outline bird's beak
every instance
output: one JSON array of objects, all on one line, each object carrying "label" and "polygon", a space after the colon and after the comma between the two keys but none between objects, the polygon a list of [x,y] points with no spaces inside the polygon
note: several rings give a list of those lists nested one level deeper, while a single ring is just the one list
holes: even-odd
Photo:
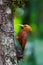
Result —
[{"label": "bird's beak", "polygon": [[20,24],[18,24],[19,26],[24,27],[24,25]]},{"label": "bird's beak", "polygon": [[18,24],[14,26],[19,26],[23,27],[25,26],[21,24]]}]

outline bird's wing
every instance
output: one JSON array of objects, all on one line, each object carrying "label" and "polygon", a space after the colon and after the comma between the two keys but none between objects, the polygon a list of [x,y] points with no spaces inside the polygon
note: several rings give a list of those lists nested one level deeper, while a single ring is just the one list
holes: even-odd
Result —
[{"label": "bird's wing", "polygon": [[26,44],[27,37],[27,33],[25,31],[22,35],[22,47],[24,51],[24,48]]}]

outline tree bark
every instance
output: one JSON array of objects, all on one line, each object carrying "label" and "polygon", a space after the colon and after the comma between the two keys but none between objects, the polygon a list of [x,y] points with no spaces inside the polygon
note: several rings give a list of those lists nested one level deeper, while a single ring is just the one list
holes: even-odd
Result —
[{"label": "tree bark", "polygon": [[0,4],[0,65],[18,65],[17,60],[16,52],[14,40],[14,36],[13,23],[14,22],[10,21],[9,14],[7,14],[6,10],[8,6],[5,4],[7,2],[6,0],[5,0],[6,2],[4,3],[4,1],[4,0],[2,1],[3,3],[3,4]]}]

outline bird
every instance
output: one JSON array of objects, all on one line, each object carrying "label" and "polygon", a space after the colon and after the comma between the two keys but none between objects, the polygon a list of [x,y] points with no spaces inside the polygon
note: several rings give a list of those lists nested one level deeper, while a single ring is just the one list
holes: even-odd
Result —
[{"label": "bird", "polygon": [[16,38],[21,46],[22,48],[22,52],[24,52],[25,47],[28,35],[28,32],[31,31],[32,31],[32,27],[29,25],[25,24],[25,25],[20,24],[18,25],[24,28],[22,29],[21,29],[17,36],[16,37]]}]

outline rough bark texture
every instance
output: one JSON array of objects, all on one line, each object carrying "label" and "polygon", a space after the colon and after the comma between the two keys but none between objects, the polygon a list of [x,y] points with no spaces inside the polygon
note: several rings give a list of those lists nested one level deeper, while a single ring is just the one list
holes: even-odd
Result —
[{"label": "rough bark texture", "polygon": [[1,3],[0,6],[0,65],[17,65],[17,60],[15,47],[14,43],[15,45],[14,41],[14,37],[13,24],[12,23],[14,22],[10,21],[11,20],[7,17],[10,16],[6,13],[7,5],[6,3],[8,2],[6,0],[2,0],[4,1],[0,0],[1,1],[2,1],[2,5]]}]

